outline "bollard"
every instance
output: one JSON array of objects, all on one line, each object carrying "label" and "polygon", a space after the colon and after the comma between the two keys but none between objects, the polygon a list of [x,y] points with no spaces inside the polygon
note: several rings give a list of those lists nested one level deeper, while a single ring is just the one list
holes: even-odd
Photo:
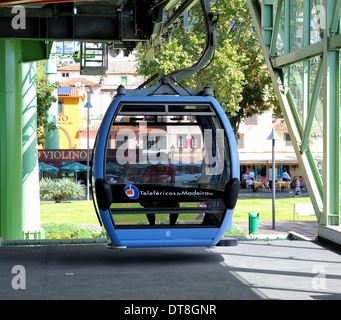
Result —
[{"label": "bollard", "polygon": [[254,234],[258,232],[259,217],[259,213],[257,212],[252,212],[254,213],[249,213],[249,234]]}]

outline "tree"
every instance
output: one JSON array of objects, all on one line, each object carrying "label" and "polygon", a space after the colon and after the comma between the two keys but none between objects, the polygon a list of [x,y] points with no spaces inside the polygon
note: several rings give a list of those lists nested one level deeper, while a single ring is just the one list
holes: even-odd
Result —
[{"label": "tree", "polygon": [[[273,107],[278,111],[279,107],[265,63],[264,58],[256,34],[253,29],[252,20],[248,10],[246,1],[232,0],[228,1],[217,1],[212,9],[219,14],[217,29],[217,44],[214,57],[210,64],[190,78],[182,81],[182,85],[199,90],[208,85],[213,89],[215,97],[221,105],[226,106],[226,112],[237,136],[240,123],[244,120],[246,115],[250,116],[263,113]],[[205,45],[206,34],[202,17],[200,3],[191,9],[190,27],[176,29],[167,44],[163,41],[160,47],[160,51],[156,53],[154,61],[146,61],[146,53],[148,49],[140,52],[139,58],[138,74],[151,76],[159,72],[166,74],[192,65],[198,60]]]},{"label": "tree", "polygon": [[44,131],[45,127],[48,131],[56,130],[57,128],[54,122],[48,122],[47,117],[47,113],[53,103],[57,101],[57,100],[53,93],[59,86],[59,83],[57,82],[51,84],[48,80],[44,74],[43,70],[44,64],[40,63],[41,64],[37,64],[37,125],[38,145],[45,145],[45,136]]},{"label": "tree", "polygon": [[[180,84],[187,87],[199,90],[206,86],[210,86],[214,91],[215,96],[222,104],[228,102],[228,108],[233,111],[238,110],[238,104],[241,99],[242,85],[244,81],[243,69],[244,55],[240,55],[236,52],[228,39],[226,39],[219,45],[219,49],[216,50],[214,58],[208,67],[189,78],[182,80]],[[200,23],[196,22],[188,29],[179,28],[174,31],[172,36],[167,44],[163,39],[159,50],[155,55],[154,61],[146,61],[146,54],[149,50],[141,51],[138,57],[138,74],[142,75],[151,76],[157,73],[166,74],[171,72],[189,67],[198,61],[205,46],[205,40],[206,36],[203,27]],[[192,15],[192,21],[199,21],[200,13],[200,9],[196,8]]]},{"label": "tree", "polygon": [[228,17],[229,30],[226,36],[230,39],[238,53],[246,56],[243,72],[246,80],[243,85],[242,98],[239,104],[239,110],[235,112],[228,110],[227,113],[236,136],[238,135],[238,129],[241,122],[244,121],[246,116],[252,116],[255,114],[261,114],[274,106],[274,113],[277,117],[281,117],[280,107],[273,89],[271,79],[265,64],[264,57],[256,34],[253,28],[253,23],[247,5],[246,1],[233,0],[221,3],[218,9],[224,17]]}]

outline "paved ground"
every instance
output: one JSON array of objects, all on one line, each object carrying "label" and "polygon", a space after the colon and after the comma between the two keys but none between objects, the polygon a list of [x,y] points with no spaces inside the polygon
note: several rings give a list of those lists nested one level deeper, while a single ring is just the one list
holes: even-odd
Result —
[{"label": "paved ground", "polygon": [[[301,222],[293,221],[275,221],[275,228],[273,230],[272,221],[263,221],[259,220],[258,232],[255,236],[260,238],[269,237],[273,237],[284,238],[292,231],[298,234],[308,238],[312,240],[316,238],[318,234],[318,223],[315,221],[299,221]],[[272,192],[255,192],[241,189],[239,194],[239,198],[272,198]],[[276,198],[286,198],[294,196],[294,190],[290,190],[286,191],[276,191]],[[249,221],[234,221],[233,224],[242,229],[248,231],[249,229]],[[307,191],[301,192],[301,197],[310,197]]]},{"label": "paved ground", "polygon": [[[255,240],[239,241],[237,246],[205,248],[173,248],[107,249],[104,244],[82,245],[53,245],[30,247],[0,247],[0,300],[120,300],[120,305],[115,304],[115,317],[131,310],[132,302],[136,305],[156,306],[162,302],[164,307],[159,309],[157,316],[163,317],[171,311],[169,304],[200,303],[216,303],[219,316],[229,312],[220,301],[225,300],[296,299],[310,300],[341,299],[341,253],[333,248],[326,247],[316,240],[309,241],[295,240],[273,240],[265,241]],[[290,230],[315,240],[317,226],[317,222],[299,221],[278,221],[274,231],[271,222],[260,221],[257,235],[265,237],[274,235],[284,239]],[[241,228],[248,229],[248,222],[237,222]]]},{"label": "paved ground", "polygon": [[[238,197],[241,198],[272,198],[272,191],[257,191],[255,192],[251,190],[241,189],[240,189]],[[291,189],[287,189],[289,190],[277,191],[276,190],[275,197],[277,198],[281,198],[294,197],[295,195],[295,190]],[[300,195],[300,197],[309,197],[309,193],[306,191],[302,191]]]},{"label": "paved ground", "polygon": [[51,300],[97,299],[124,300],[122,306],[130,305],[129,300],[143,300],[154,302],[160,300],[182,300],[182,304],[188,300],[209,300],[213,303],[218,300],[244,299],[248,300],[269,299],[341,299],[341,254],[321,246],[318,242],[302,241],[243,241],[232,247],[196,248],[172,248],[108,249],[103,245],[85,245],[22,247],[0,247],[0,299]]},{"label": "paved ground", "polygon": [[[272,229],[272,221],[260,221],[259,223],[257,235],[255,233],[254,237],[264,238],[269,237],[277,237],[280,239],[286,238],[290,232],[294,232],[303,237],[309,238],[311,240],[315,239],[318,234],[318,225],[317,221],[279,221],[275,222],[275,229]],[[233,224],[240,228],[248,232],[249,228],[249,221],[240,221],[238,222],[233,222]]]}]

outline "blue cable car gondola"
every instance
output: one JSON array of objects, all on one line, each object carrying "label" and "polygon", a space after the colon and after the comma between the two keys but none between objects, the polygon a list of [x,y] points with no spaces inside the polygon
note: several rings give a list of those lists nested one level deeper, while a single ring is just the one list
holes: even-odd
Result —
[{"label": "blue cable car gondola", "polygon": [[162,77],[159,83],[151,88],[127,91],[121,86],[116,96],[108,108],[97,135],[93,155],[93,198],[99,219],[113,245],[131,247],[186,246],[212,246],[217,244],[227,230],[231,228],[233,211],[237,200],[239,187],[239,166],[238,151],[233,131],[226,115],[216,99],[210,96],[210,89],[206,88],[199,93],[173,84],[179,80],[196,72],[201,65],[206,63],[214,50],[215,42],[214,15],[208,11],[209,0],[201,0],[208,30],[208,44],[201,60],[194,67]]}]

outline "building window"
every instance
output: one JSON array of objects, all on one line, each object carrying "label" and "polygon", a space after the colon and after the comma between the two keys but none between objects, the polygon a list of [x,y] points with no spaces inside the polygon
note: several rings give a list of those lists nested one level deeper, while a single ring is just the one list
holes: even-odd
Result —
[{"label": "building window", "polygon": [[64,106],[64,100],[58,100],[58,112],[59,114],[63,114],[64,112],[63,108]]},{"label": "building window", "polygon": [[180,135],[179,135],[177,140],[178,142],[178,148],[185,147],[185,137],[184,137]]},{"label": "building window", "polygon": [[69,77],[69,73],[62,73],[62,77]]},{"label": "building window", "polygon": [[284,136],[285,146],[292,146],[292,142],[289,134],[288,133],[284,133]]},{"label": "building window", "polygon": [[258,123],[258,116],[259,115],[255,114],[251,116],[246,116],[245,123],[247,125],[257,125]]},{"label": "building window", "polygon": [[200,148],[201,146],[201,138],[200,140],[201,136],[199,135],[195,135],[191,136],[192,138],[192,147],[195,148]]},{"label": "building window", "polygon": [[127,86],[127,77],[121,77],[121,85],[125,86],[126,84]]},{"label": "building window", "polygon": [[240,133],[238,138],[237,143],[238,148],[244,148],[244,133]]},{"label": "building window", "polygon": [[180,148],[185,148],[190,146],[193,148],[197,148],[195,149],[201,148],[201,136],[199,135],[178,135],[177,138],[177,147]]}]

